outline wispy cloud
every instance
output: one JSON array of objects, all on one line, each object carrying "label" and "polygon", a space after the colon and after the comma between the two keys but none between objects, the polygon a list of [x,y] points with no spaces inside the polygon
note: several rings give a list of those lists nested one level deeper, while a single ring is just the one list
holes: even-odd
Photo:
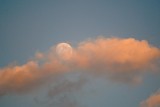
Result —
[{"label": "wispy cloud", "polygon": [[74,80],[70,80],[66,79],[63,75],[63,77],[58,79],[58,81],[57,79],[55,84],[54,82],[54,85],[49,87],[49,90],[48,90],[46,95],[45,98],[38,97],[38,96],[34,99],[36,103],[44,106],[51,107],[55,106],[58,107],[82,107],[80,106],[82,105],[77,102],[75,97],[74,97],[77,92],[77,91],[81,90],[84,85],[86,82],[87,81],[85,77],[84,79],[84,76],[80,75],[80,77],[79,75],[77,80],[77,78]]}]

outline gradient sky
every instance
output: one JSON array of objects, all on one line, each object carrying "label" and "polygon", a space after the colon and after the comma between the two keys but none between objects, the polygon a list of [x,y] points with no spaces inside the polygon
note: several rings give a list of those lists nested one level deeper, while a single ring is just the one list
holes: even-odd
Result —
[{"label": "gradient sky", "polygon": [[[36,52],[44,52],[48,51],[51,46],[55,45],[60,42],[67,42],[75,46],[80,42],[86,40],[90,38],[95,38],[100,35],[106,38],[112,37],[125,38],[134,38],[138,40],[146,40],[155,47],[160,48],[160,1],[156,0],[0,0],[0,66],[1,68],[5,67],[10,64],[15,62],[19,65],[26,63],[29,59],[33,58]],[[96,77],[87,75],[83,76],[88,80],[82,88],[82,89],[69,93],[69,99],[76,100],[76,107],[139,107],[140,103],[145,100],[151,95],[156,92],[160,87],[160,74],[153,74],[148,73],[144,75],[143,83],[136,85],[122,83],[118,83],[102,77]],[[47,103],[43,103],[46,99],[46,93],[48,92],[50,85],[46,84],[37,89],[31,92],[20,94],[11,93],[1,97],[0,100],[0,107],[51,107],[60,107],[51,103],[56,103],[60,101],[53,101],[54,98],[50,99]],[[66,78],[73,79],[78,75],[73,73],[65,76]],[[62,99],[60,102],[63,103]]]}]

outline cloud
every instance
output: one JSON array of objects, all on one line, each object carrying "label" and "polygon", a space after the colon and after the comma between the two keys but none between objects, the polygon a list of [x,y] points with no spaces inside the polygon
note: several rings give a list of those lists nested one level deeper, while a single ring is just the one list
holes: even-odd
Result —
[{"label": "cloud", "polygon": [[158,90],[158,91],[149,97],[149,98],[142,102],[140,106],[143,107],[159,107],[160,105],[160,90]]},{"label": "cloud", "polygon": [[49,107],[54,107],[52,106],[61,107],[82,107],[80,106],[82,105],[77,102],[74,94],[78,92],[77,91],[81,89],[82,87],[86,82],[87,81],[85,77],[84,79],[84,76],[80,75],[81,76],[77,76],[79,77],[75,79],[74,80],[65,78],[65,76],[61,77],[61,79],[55,81],[57,82],[52,86],[50,86],[49,91],[48,89],[46,97],[42,100],[42,96],[37,97],[34,99],[36,103],[44,106],[47,105]]},{"label": "cloud", "polygon": [[91,40],[80,43],[80,45],[75,50],[75,52],[73,56],[73,65],[79,68],[80,69],[84,69],[93,73],[96,73],[96,75],[110,75],[112,78],[120,80],[127,82],[128,81],[132,81],[137,82],[141,80],[140,75],[142,73],[147,71],[148,70],[156,70],[156,60],[159,60],[160,56],[160,51],[158,48],[154,47],[151,45],[145,40],[140,41],[133,38],[126,38],[128,39],[122,38],[99,38],[95,40]]},{"label": "cloud", "polygon": [[95,74],[100,76],[104,76],[116,81],[129,82],[141,82],[141,75],[147,71],[152,71],[158,68],[157,63],[160,57],[160,49],[155,47],[151,45],[145,40],[137,40],[133,38],[105,38],[101,37],[94,40],[90,40],[82,42],[76,47],[73,47],[73,54],[69,60],[61,60],[58,56],[55,50],[55,46],[51,47],[49,51],[45,53],[36,53],[35,58],[29,61],[22,65],[13,65],[5,67],[0,69],[0,95],[4,95],[8,93],[24,93],[34,89],[35,88],[54,78],[57,78],[57,75],[64,74],[68,72],[79,71],[84,71],[90,74]]},{"label": "cloud", "polygon": [[82,84],[83,86],[86,82],[86,78],[82,77],[79,77],[80,79],[76,81],[71,81],[67,80],[63,81],[52,88],[50,88],[50,90],[48,92],[48,97],[50,97],[51,98],[61,94],[64,94],[64,92],[67,93],[73,92],[81,89],[82,88]]},{"label": "cloud", "polygon": [[0,69],[0,93],[1,95],[9,93],[24,93],[30,91],[36,87],[42,84],[47,81],[52,77],[53,78],[55,78],[55,76],[63,72],[64,71],[66,71],[65,67],[60,64],[59,63],[55,61],[49,62],[44,62],[46,63],[40,66],[37,62],[33,61],[30,61],[25,64],[20,66],[16,65],[17,66],[9,66],[2,69]]},{"label": "cloud", "polygon": [[152,63],[150,62],[160,56],[160,51],[159,49],[148,44],[148,42],[144,40],[140,41],[133,38],[124,39],[118,38],[108,38],[110,39],[102,38],[98,38],[98,39],[81,43],[76,51],[76,57],[77,63],[81,65],[83,67],[88,67],[94,65],[94,64],[100,66],[99,68],[106,69],[108,69],[108,67],[112,69],[112,65],[114,65],[114,67],[117,63],[117,67],[125,68],[125,70],[136,69],[141,69],[145,68]]}]

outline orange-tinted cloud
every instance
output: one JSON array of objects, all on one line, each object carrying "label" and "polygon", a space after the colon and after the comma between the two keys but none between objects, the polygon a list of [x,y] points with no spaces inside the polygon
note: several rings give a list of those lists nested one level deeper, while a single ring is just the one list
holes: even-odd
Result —
[{"label": "orange-tinted cloud", "polygon": [[92,41],[88,41],[84,42],[79,45],[78,49],[76,49],[76,54],[75,59],[80,66],[86,66],[88,67],[94,65],[102,65],[104,69],[105,68],[111,68],[110,64],[111,65],[119,65],[119,67],[123,67],[123,64],[126,70],[133,69],[140,69],[145,68],[149,65],[150,65],[153,60],[159,57],[160,57],[160,51],[159,49],[148,44],[148,42],[144,40],[140,41],[133,38],[124,39],[116,38],[111,38],[107,39],[103,38],[100,38]]},{"label": "orange-tinted cloud", "polygon": [[[19,92],[24,89],[24,90],[27,89],[27,90],[31,87],[28,85],[31,85],[38,77],[38,75],[36,74],[38,71],[38,67],[37,63],[31,61],[31,62],[26,63],[25,65],[19,66],[6,67],[0,70],[0,93],[3,94],[4,94],[11,91],[12,93],[12,91]],[[25,85],[25,89],[24,87]]]},{"label": "orange-tinted cloud", "polygon": [[159,107],[160,105],[160,91],[156,92],[156,93],[152,95],[147,99],[141,103],[141,107]]},{"label": "orange-tinted cloud", "polygon": [[15,92],[19,93],[20,92],[25,92],[34,88],[38,86],[47,81],[50,77],[55,78],[57,74],[62,74],[71,71],[85,71],[88,73],[105,76],[111,78],[115,80],[127,82],[136,82],[136,83],[141,81],[141,74],[146,71],[150,71],[154,70],[157,66],[155,61],[160,59],[160,49],[152,46],[148,42],[144,40],[140,41],[133,38],[98,38],[98,39],[87,41],[81,42],[78,47],[74,47],[72,57],[68,60],[62,60],[56,55],[55,46],[52,47],[48,53],[37,53],[35,58],[31,61],[29,61],[25,64],[20,66],[18,65],[12,66],[8,66],[0,69],[0,94],[10,93]]},{"label": "orange-tinted cloud", "polygon": [[48,80],[49,80],[50,77],[53,77],[60,73],[64,72],[62,71],[67,71],[67,69],[56,61],[49,62],[45,62],[44,64],[40,66],[37,62],[33,61],[30,61],[25,64],[20,66],[9,66],[4,68],[0,70],[0,95],[6,94],[9,93],[22,93],[27,92],[40,85]]},{"label": "orange-tinted cloud", "polygon": [[144,40],[140,41],[133,38],[129,38],[125,39],[121,38],[99,38],[95,40],[86,41],[81,43],[80,44],[75,50],[75,52],[73,56],[73,64],[81,69],[85,69],[89,71],[94,72],[97,74],[104,75],[109,75],[113,76],[113,78],[126,81],[140,81],[140,77],[135,74],[140,73],[141,73],[145,71],[153,69],[156,65],[154,61],[160,58],[160,51],[158,48],[151,46],[148,42]]}]

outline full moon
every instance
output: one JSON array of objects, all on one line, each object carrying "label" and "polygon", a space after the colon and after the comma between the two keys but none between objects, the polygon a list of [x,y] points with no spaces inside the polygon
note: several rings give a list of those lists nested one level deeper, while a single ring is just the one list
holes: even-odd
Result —
[{"label": "full moon", "polygon": [[56,52],[59,57],[64,60],[69,60],[71,58],[72,54],[72,49],[71,45],[70,45],[67,43],[60,43],[58,44],[57,44],[56,48]]}]

